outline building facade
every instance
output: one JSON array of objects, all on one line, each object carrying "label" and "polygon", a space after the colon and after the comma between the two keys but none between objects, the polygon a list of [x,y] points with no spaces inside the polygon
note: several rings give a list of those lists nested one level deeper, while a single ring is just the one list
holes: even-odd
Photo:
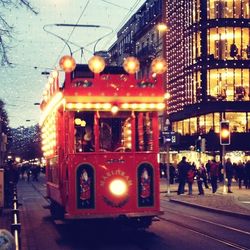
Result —
[{"label": "building facade", "polygon": [[158,24],[164,22],[165,24],[165,12],[161,11],[165,8],[165,1],[161,0],[148,0],[138,10],[126,23],[117,33],[117,39],[115,43],[109,48],[109,52],[111,56],[111,61],[109,62],[113,65],[122,65],[124,58],[131,56],[135,56],[139,59],[140,63],[140,72],[138,73],[140,78],[147,77],[150,71],[149,66],[152,60],[153,59],[158,56],[163,56],[165,46],[163,46],[164,40],[166,34],[160,31],[157,27]]},{"label": "building facade", "polygon": [[166,0],[166,13],[169,30],[167,36],[167,41],[168,77],[167,89],[171,96],[168,109],[173,130],[181,134],[181,143],[179,148],[186,149],[193,145],[199,136],[206,138],[206,151],[214,151],[220,150],[219,136],[220,121],[225,120],[230,121],[231,139],[231,145],[227,146],[228,151],[239,150],[250,151],[250,27],[250,0],[192,0],[188,1],[182,0]]}]

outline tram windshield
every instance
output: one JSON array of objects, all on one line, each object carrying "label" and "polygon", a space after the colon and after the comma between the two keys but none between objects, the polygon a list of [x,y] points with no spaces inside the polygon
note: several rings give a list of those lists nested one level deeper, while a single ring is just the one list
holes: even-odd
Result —
[{"label": "tram windshield", "polygon": [[100,150],[103,151],[122,152],[120,151],[127,152],[131,151],[132,145],[131,114],[131,112],[119,112],[118,114],[110,116],[110,112],[100,112],[99,125],[99,129],[100,135],[99,139],[100,145]]},{"label": "tram windshield", "polygon": [[[134,148],[138,152],[149,151],[153,151],[153,112],[134,112],[132,117],[132,112],[126,111],[119,112],[114,115],[109,112],[101,112],[97,113],[93,111],[87,111],[83,112],[75,112],[74,120],[75,138],[75,152],[96,152],[95,144],[95,137],[98,136],[99,150],[103,152],[107,151],[110,152],[130,152]],[[94,125],[95,116],[98,121],[96,126],[98,126],[95,130]],[[133,140],[132,139],[133,135],[135,139],[135,146],[132,147]],[[94,131],[98,133],[96,136]]]}]

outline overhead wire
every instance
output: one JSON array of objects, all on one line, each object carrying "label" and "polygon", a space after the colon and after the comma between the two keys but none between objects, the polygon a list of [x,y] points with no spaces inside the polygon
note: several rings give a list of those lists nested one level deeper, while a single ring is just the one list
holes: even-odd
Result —
[{"label": "overhead wire", "polygon": [[[82,12],[79,17],[76,23],[76,25],[78,24],[80,20],[87,8],[90,2],[90,0],[88,0],[84,7]],[[60,57],[66,46],[66,42],[62,49],[57,58],[54,64],[55,65],[57,65],[57,63]],[[73,28],[70,34],[69,35],[69,36],[67,40],[67,42],[69,41],[76,27],[73,27]]]},{"label": "overhead wire", "polygon": [[104,47],[107,47],[111,41],[117,33],[124,24],[124,23],[131,14],[137,7],[139,4],[141,0],[136,0],[134,4],[129,10],[122,20],[118,25],[116,29],[115,30],[116,34],[114,34],[114,36],[113,36],[105,43]]}]

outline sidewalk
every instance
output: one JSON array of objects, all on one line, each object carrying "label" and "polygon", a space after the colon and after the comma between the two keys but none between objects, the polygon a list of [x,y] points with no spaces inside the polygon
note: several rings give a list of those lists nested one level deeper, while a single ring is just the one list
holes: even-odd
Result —
[{"label": "sidewalk", "polygon": [[188,196],[188,187],[186,183],[185,190],[185,195],[177,195],[178,183],[172,184],[170,186],[170,194],[167,194],[167,182],[165,178],[161,178],[160,185],[161,199],[166,199],[171,202],[180,203],[186,205],[192,206],[220,213],[233,215],[239,217],[250,219],[250,189],[245,189],[245,186],[240,189],[238,188],[237,183],[234,182],[232,185],[233,194],[223,194],[223,183],[218,183],[218,190],[215,195],[212,193],[211,188],[207,189],[204,188],[205,195],[198,195],[198,189],[197,184],[198,183],[194,182],[193,187],[193,194]]}]

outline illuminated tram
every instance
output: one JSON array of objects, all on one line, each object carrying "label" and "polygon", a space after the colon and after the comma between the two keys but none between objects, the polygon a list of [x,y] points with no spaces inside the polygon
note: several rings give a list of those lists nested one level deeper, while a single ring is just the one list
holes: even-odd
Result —
[{"label": "illuminated tram", "polygon": [[73,58],[65,55],[60,61],[60,65],[64,72],[64,83],[59,88],[59,76],[58,72],[51,73],[43,95],[41,106],[42,114],[40,122],[42,134],[42,148],[46,159],[47,195],[51,202],[50,209],[53,218],[70,219],[91,219],[122,218],[127,221],[132,222],[139,227],[147,227],[152,223],[152,218],[160,214],[159,189],[159,167],[157,162],[159,130],[158,112],[164,109],[164,102],[163,73],[166,67],[165,61],[157,58],[152,63],[152,72],[150,78],[141,80],[136,79],[136,73],[139,69],[139,61],[133,57],[128,57],[123,63],[124,68],[115,66],[105,66],[105,62],[100,56],[94,56],[89,60],[88,65],[76,64]]}]

